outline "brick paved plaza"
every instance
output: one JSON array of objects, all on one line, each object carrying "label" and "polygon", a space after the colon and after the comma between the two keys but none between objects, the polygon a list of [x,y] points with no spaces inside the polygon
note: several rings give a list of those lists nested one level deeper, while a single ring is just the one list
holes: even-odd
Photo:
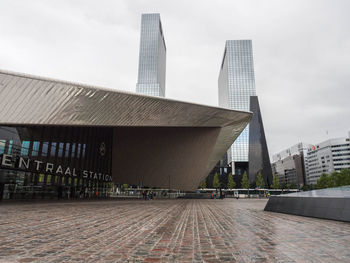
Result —
[{"label": "brick paved plaza", "polygon": [[346,223],[267,212],[262,211],[267,200],[244,200],[226,199],[224,200],[156,200],[150,201],[130,200],[47,203],[17,203],[0,205],[0,262],[350,262],[350,224]]}]

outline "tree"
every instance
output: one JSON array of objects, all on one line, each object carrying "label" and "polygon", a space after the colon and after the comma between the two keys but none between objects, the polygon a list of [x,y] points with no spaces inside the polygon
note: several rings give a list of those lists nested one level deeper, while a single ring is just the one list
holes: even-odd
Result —
[{"label": "tree", "polygon": [[339,178],[337,182],[337,186],[341,186],[350,185],[350,169],[342,169],[338,174],[338,178]]},{"label": "tree", "polygon": [[215,188],[219,188],[220,186],[220,182],[218,173],[215,173],[213,180],[213,187]]},{"label": "tree", "polygon": [[257,176],[256,182],[256,186],[259,188],[264,188],[265,186],[264,180],[263,179],[262,174],[259,170],[259,172]]},{"label": "tree", "polygon": [[271,186],[272,189],[279,189],[280,187],[278,174],[274,174],[273,177],[273,182]]},{"label": "tree", "polygon": [[281,184],[279,181],[279,188],[283,189],[281,190],[288,189],[289,185],[285,182],[287,181],[283,181]]},{"label": "tree", "polygon": [[244,189],[249,189],[250,183],[246,172],[244,172],[242,179],[241,184]]},{"label": "tree", "polygon": [[331,181],[329,176],[327,174],[323,173],[319,179],[317,181],[316,187],[317,189],[321,189],[329,187],[331,185],[330,181]]},{"label": "tree", "polygon": [[[265,185],[262,175],[261,171],[259,171],[256,179],[256,185],[259,189],[264,188],[265,186]],[[260,197],[260,190],[259,191],[259,199]]]},{"label": "tree", "polygon": [[229,173],[228,178],[227,188],[230,189],[231,189],[235,188],[236,184],[233,178],[233,177],[232,173]]},{"label": "tree", "polygon": [[244,172],[242,179],[241,184],[243,188],[248,190],[248,197],[250,196],[249,193],[249,191],[250,183],[246,172]]},{"label": "tree", "polygon": [[317,180],[316,189],[321,189],[326,188],[337,187],[341,186],[350,185],[350,169],[343,169],[340,171],[335,171],[333,172],[329,175],[326,174],[322,174],[320,178]]},{"label": "tree", "polygon": [[204,179],[201,184],[200,187],[202,189],[203,189],[207,188],[206,181],[206,179]]},{"label": "tree", "polygon": [[294,182],[293,181],[290,185],[290,189],[297,189],[298,187],[296,183]]}]

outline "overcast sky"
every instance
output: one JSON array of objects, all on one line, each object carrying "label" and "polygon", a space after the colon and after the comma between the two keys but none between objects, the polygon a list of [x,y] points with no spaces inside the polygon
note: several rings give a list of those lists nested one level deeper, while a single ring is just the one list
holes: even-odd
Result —
[{"label": "overcast sky", "polygon": [[167,47],[166,97],[173,99],[218,106],[218,91],[217,82],[226,39],[252,39],[253,45],[257,93],[259,97],[270,155],[299,142],[317,143],[332,137],[345,137],[350,129],[350,0],[324,0],[253,0],[171,0],[77,0],[37,1],[1,0],[0,11],[0,68],[8,70],[78,82],[131,92],[135,91],[137,79],[141,13],[160,13]]}]

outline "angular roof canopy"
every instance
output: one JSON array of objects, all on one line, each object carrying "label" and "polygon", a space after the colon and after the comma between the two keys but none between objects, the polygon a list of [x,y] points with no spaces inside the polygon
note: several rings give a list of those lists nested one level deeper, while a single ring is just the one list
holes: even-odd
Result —
[{"label": "angular roof canopy", "polygon": [[133,127],[215,127],[221,129],[209,161],[207,169],[209,172],[250,121],[252,113],[220,108],[143,95],[124,92],[57,80],[22,74],[0,70],[0,125],[51,125],[74,126],[89,126],[118,127],[122,126]]}]

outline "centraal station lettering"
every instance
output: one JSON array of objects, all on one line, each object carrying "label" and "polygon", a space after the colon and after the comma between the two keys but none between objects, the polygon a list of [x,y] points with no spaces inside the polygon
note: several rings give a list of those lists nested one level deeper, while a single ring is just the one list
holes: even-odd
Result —
[{"label": "centraal station lettering", "polygon": [[77,171],[75,168],[65,167],[61,165],[57,165],[49,162],[45,162],[38,160],[32,159],[25,157],[8,154],[3,154],[1,162],[1,168],[13,169],[34,172],[40,172],[57,175],[78,177],[87,178],[95,180],[104,181],[108,182],[112,181],[112,177],[110,175],[92,171],[84,170]]}]

